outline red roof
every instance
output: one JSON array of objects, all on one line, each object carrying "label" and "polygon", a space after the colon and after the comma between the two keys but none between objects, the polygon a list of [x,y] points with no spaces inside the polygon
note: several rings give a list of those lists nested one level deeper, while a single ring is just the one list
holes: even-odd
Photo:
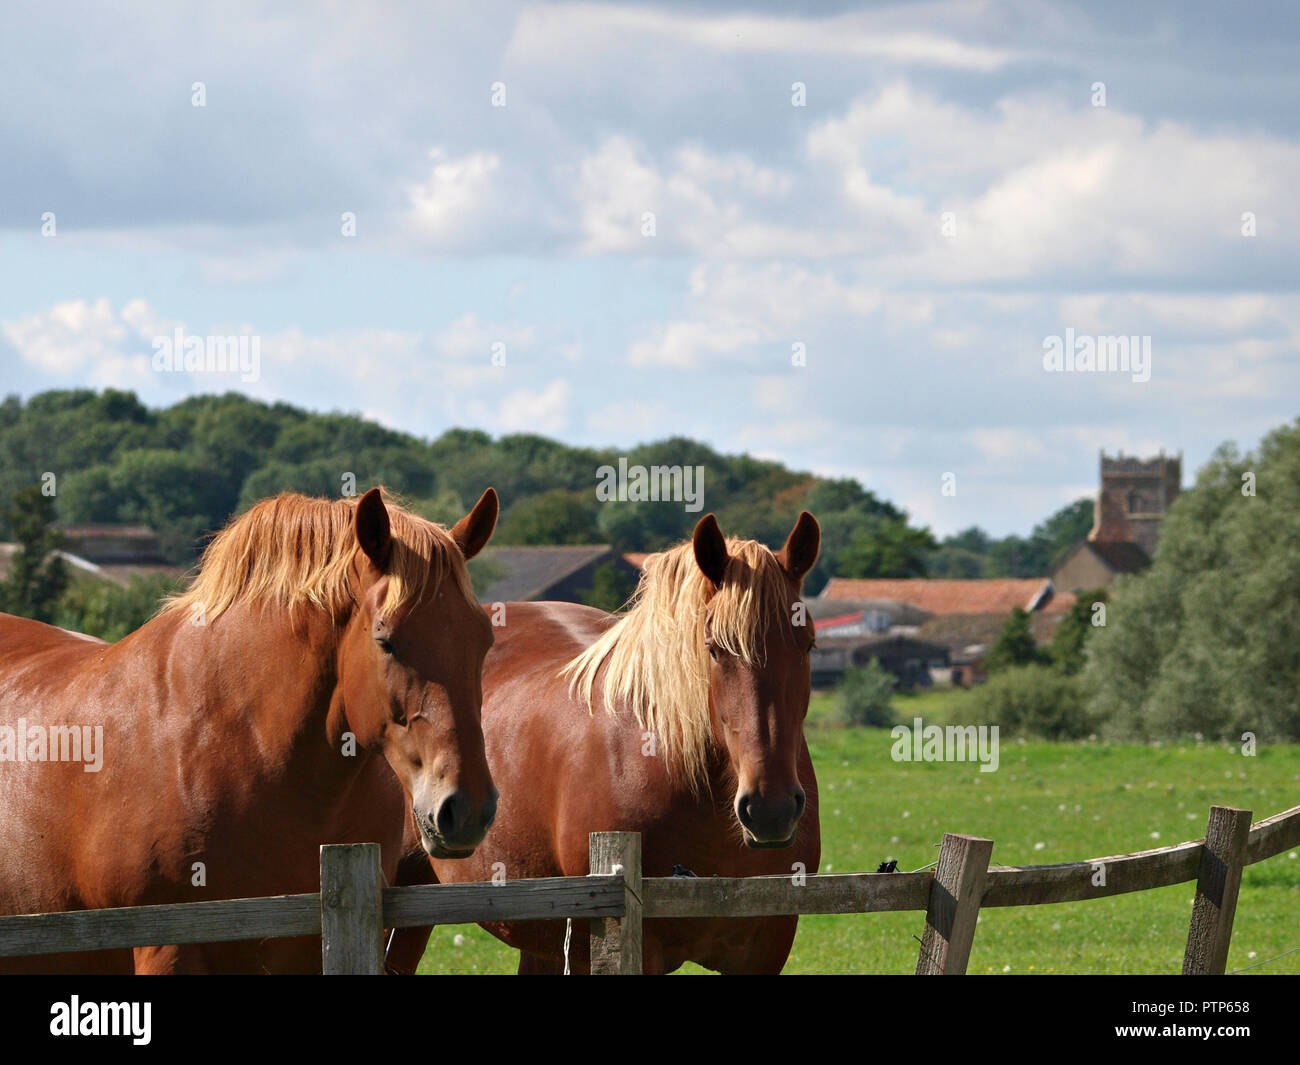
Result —
[{"label": "red roof", "polygon": [[867,579],[832,578],[821,594],[822,599],[888,599],[911,604],[935,615],[985,613],[1009,613],[1014,607],[1055,613],[1067,610],[1074,596],[1052,593],[1052,583],[1046,578],[1012,579]]},{"label": "red roof", "polygon": [[814,620],[814,630],[833,627],[861,621],[864,619],[864,611],[858,611],[853,613]]}]

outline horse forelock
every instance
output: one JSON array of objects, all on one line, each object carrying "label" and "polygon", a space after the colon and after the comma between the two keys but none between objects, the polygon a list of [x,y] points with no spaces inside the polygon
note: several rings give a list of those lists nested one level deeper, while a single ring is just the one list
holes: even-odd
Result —
[{"label": "horse forelock", "polygon": [[727,539],[729,558],[721,587],[716,590],[695,561],[692,545],[688,542],[647,558],[637,589],[625,613],[601,637],[564,667],[572,695],[592,711],[598,689],[608,713],[630,708],[640,726],[656,738],[671,774],[697,788],[706,780],[709,749],[714,739],[708,704],[710,668],[708,640],[752,666],[764,663],[769,625],[774,616],[789,617],[789,581],[772,551],[754,540]]},{"label": "horse forelock", "polygon": [[[320,610],[336,621],[348,614],[356,600],[351,564],[359,545],[354,531],[358,497],[331,500],[284,493],[260,502],[232,520],[206,547],[188,590],[164,600],[161,613],[199,609],[209,623],[238,602],[261,603],[289,610],[303,606]],[[389,582],[380,613],[391,615],[450,577],[467,600],[474,601],[468,573],[459,548],[445,529],[410,512],[385,495],[393,543],[384,569]]]}]

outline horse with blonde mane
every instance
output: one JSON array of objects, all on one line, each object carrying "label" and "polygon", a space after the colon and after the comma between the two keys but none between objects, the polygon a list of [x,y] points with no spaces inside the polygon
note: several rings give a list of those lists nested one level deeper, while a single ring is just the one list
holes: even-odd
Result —
[{"label": "horse with blonde mane", "polygon": [[[391,504],[375,489],[358,498],[329,501],[286,494],[264,501],[233,521],[208,546],[193,585],[146,624],[114,645],[25,619],[0,614],[0,915],[318,892],[320,845],[330,843],[379,842],[386,874],[393,877],[408,816],[424,851],[445,858],[465,857],[478,845],[494,815],[497,795],[486,761],[480,723],[482,662],[492,639],[490,622],[472,595],[465,563],[489,541],[500,507],[492,489],[449,531]],[[0,959],[0,972],[313,972],[321,969],[319,936]],[[98,737],[95,771],[73,739]],[[24,746],[22,761],[4,746],[11,737]]]},{"label": "horse with blonde mane", "polygon": [[[484,730],[488,756],[503,794],[496,821],[474,857],[462,863],[427,858],[411,825],[396,884],[490,880],[495,867],[511,879],[588,874],[589,832],[611,830],[641,832],[644,876],[669,877],[678,865],[702,877],[814,873],[821,857],[816,782],[803,730],[810,693],[809,655],[814,637],[799,599],[802,580],[817,558],[821,533],[813,516],[803,512],[779,553],[753,541],[725,538],[712,514],[699,521],[691,541],[650,557],[630,607],[618,617],[579,604],[508,603],[484,672]],[[690,960],[723,973],[780,973],[794,941],[797,916],[733,919],[647,920],[642,928],[644,972],[668,973]],[[490,922],[482,927],[521,952],[519,973],[559,973],[564,969],[565,922]],[[386,959],[391,972],[414,973],[427,944],[430,928],[395,930]],[[573,935],[568,959],[574,972],[589,972],[588,936]]]}]

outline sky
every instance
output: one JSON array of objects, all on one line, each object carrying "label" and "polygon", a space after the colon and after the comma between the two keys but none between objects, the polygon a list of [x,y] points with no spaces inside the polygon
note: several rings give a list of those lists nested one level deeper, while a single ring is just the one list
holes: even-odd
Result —
[{"label": "sky", "polygon": [[[943,536],[976,523],[994,534],[1025,533],[1054,510],[1097,489],[1099,453],[1184,453],[1184,481],[1226,439],[1251,448],[1268,429],[1295,418],[1300,386],[1300,108],[1300,9],[1278,4],[1021,2],[815,4],[414,3],[29,5],[6,12],[0,67],[0,392],[79,387],[133,389],[151,406],[232,389],[317,410],[347,410],[429,439],[454,426],[551,435],[568,443],[620,447],[681,434],[827,476],[853,477]],[[257,338],[257,372],[158,369],[159,343],[181,336]],[[1110,351],[1116,363],[1090,369],[1086,351]],[[1067,347],[1082,360],[1052,364],[1047,352]]]}]

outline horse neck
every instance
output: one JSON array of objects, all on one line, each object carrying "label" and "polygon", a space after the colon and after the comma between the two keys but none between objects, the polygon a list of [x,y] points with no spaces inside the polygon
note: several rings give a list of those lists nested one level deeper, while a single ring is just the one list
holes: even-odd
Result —
[{"label": "horse neck", "polygon": [[137,641],[168,665],[168,713],[189,716],[195,728],[225,730],[235,744],[250,738],[261,768],[278,775],[291,765],[304,770],[293,775],[311,788],[332,789],[342,779],[355,773],[365,759],[363,750],[354,757],[343,757],[329,735],[330,710],[336,699],[339,630],[333,620],[317,610],[303,610],[292,616],[284,610],[237,604],[207,625],[195,626],[182,614],[164,615],[134,635],[139,637],[158,625],[157,639]]}]

